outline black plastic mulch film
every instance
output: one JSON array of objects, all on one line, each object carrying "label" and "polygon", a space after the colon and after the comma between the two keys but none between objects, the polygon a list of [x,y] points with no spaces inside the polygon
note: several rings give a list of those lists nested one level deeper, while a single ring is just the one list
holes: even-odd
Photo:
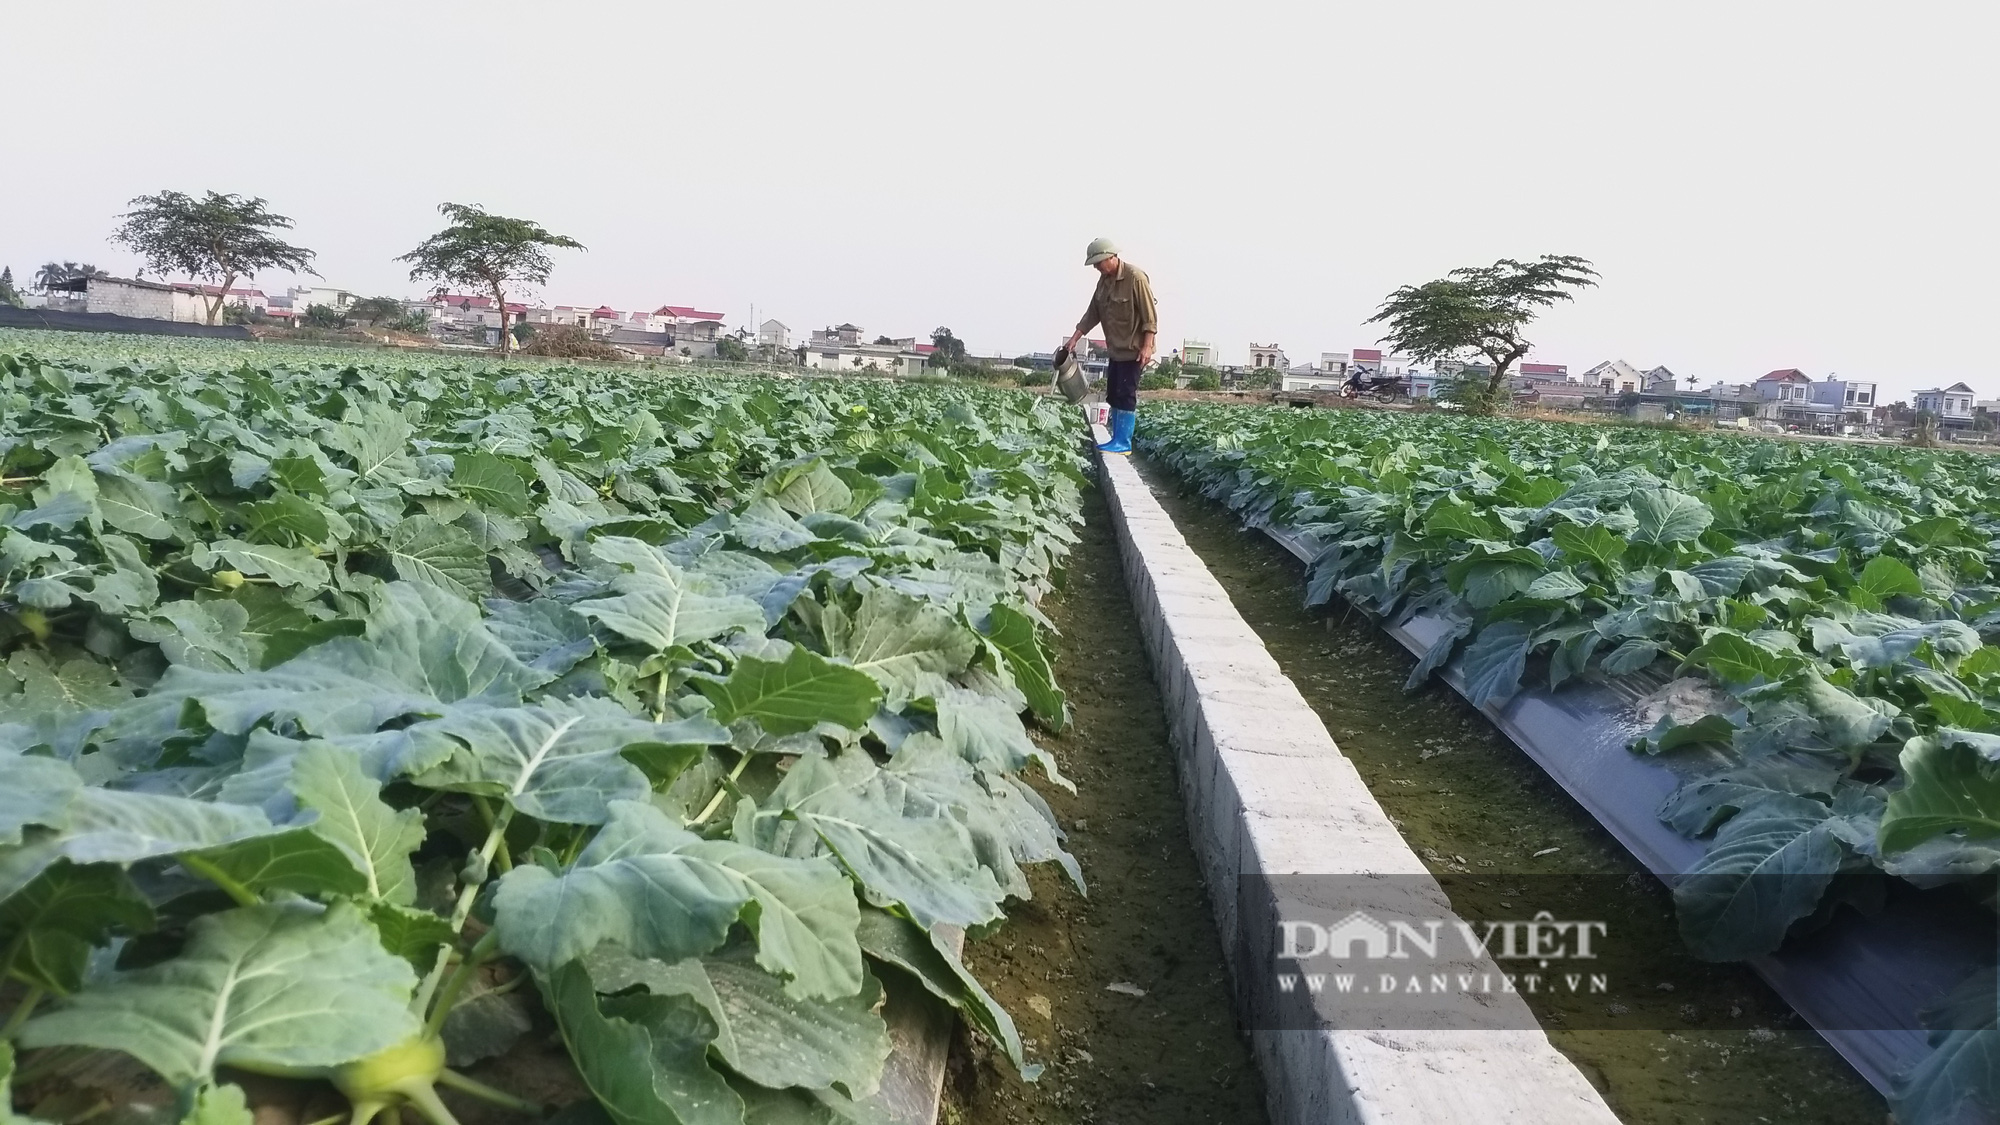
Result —
[{"label": "black plastic mulch film", "polygon": [[[1831,924],[1787,943],[1782,951],[1749,964],[1875,1088],[1888,1093],[1892,1079],[1930,1052],[1918,1014],[1994,960],[1993,922],[1957,895],[1909,893],[1897,896],[1896,908],[1868,917],[1846,910]],[[1601,683],[1577,683],[1557,692],[1528,688],[1505,703],[1478,708],[1656,876],[1671,884],[1701,857],[1705,844],[1685,838],[1658,818],[1657,809],[1682,780],[1674,771],[1627,748],[1644,727],[1635,717],[1632,694]],[[1378,621],[1389,635],[1413,653],[1421,656],[1447,628],[1441,620],[1420,614],[1397,626]],[[1311,535],[1267,525],[1260,529],[1308,565],[1320,552]],[[1436,674],[1463,696],[1467,694],[1457,657]]]}]

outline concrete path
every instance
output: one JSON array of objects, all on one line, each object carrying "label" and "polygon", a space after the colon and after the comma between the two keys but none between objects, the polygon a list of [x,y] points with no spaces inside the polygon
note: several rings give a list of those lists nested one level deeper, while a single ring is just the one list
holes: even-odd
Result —
[{"label": "concrete path", "polygon": [[[1198,860],[1204,870],[1234,982],[1239,1013],[1248,1027],[1297,1026],[1298,997],[1279,995],[1281,921],[1359,911],[1378,917],[1451,919],[1447,898],[1382,810],[1307,702],[1281,670],[1148,489],[1128,456],[1101,456],[1103,483],[1117,529],[1124,569],[1167,707]],[[1287,1125],[1429,1125],[1511,1123],[1543,1125],[1615,1125],[1616,1117],[1581,1073],[1550,1044],[1517,994],[1451,996],[1428,1004],[1376,997],[1319,998],[1319,1011],[1338,1029],[1252,1031],[1253,1043],[1268,1089],[1272,1120]],[[1490,958],[1448,956],[1424,963],[1424,973],[1501,973]]]}]

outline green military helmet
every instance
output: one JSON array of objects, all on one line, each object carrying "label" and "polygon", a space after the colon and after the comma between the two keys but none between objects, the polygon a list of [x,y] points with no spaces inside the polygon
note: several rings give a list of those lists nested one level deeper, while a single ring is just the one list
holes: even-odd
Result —
[{"label": "green military helmet", "polygon": [[1119,251],[1112,241],[1106,238],[1096,238],[1089,243],[1086,250],[1086,266],[1094,266],[1109,258],[1119,256]]}]

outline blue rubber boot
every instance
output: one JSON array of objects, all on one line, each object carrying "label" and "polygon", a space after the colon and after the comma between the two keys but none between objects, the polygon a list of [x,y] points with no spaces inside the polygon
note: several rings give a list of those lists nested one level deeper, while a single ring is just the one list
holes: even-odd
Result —
[{"label": "blue rubber boot", "polygon": [[1132,450],[1131,441],[1136,421],[1136,412],[1125,410],[1111,410],[1110,441],[1095,448],[1102,453],[1130,454]]}]

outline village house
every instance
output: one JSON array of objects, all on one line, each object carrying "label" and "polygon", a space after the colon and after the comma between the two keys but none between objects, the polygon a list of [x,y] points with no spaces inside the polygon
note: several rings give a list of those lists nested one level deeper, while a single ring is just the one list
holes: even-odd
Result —
[{"label": "village house", "polygon": [[1975,418],[1974,406],[1975,392],[1962,381],[1948,387],[1919,390],[1913,395],[1913,408],[1920,412],[1928,412],[1937,417],[1940,428],[1971,427]]},{"label": "village house", "polygon": [[196,286],[97,275],[86,278],[72,278],[49,287],[43,306],[51,311],[106,314],[189,323],[206,323],[208,307]]},{"label": "village house", "polygon": [[1262,373],[1273,371],[1281,373],[1287,371],[1289,366],[1282,348],[1278,344],[1261,345],[1252,342],[1249,346],[1250,360],[1249,366],[1252,371]]},{"label": "village house", "polygon": [[934,346],[928,344],[918,345],[913,338],[879,344],[862,342],[865,334],[860,327],[852,324],[812,331],[803,352],[803,366],[814,369],[861,373],[877,373],[913,376],[922,373]]},{"label": "village house", "polygon": [[1641,392],[1645,385],[1645,375],[1634,366],[1621,359],[1601,362],[1584,373],[1583,381],[1597,386],[1603,393],[1613,395]]}]

